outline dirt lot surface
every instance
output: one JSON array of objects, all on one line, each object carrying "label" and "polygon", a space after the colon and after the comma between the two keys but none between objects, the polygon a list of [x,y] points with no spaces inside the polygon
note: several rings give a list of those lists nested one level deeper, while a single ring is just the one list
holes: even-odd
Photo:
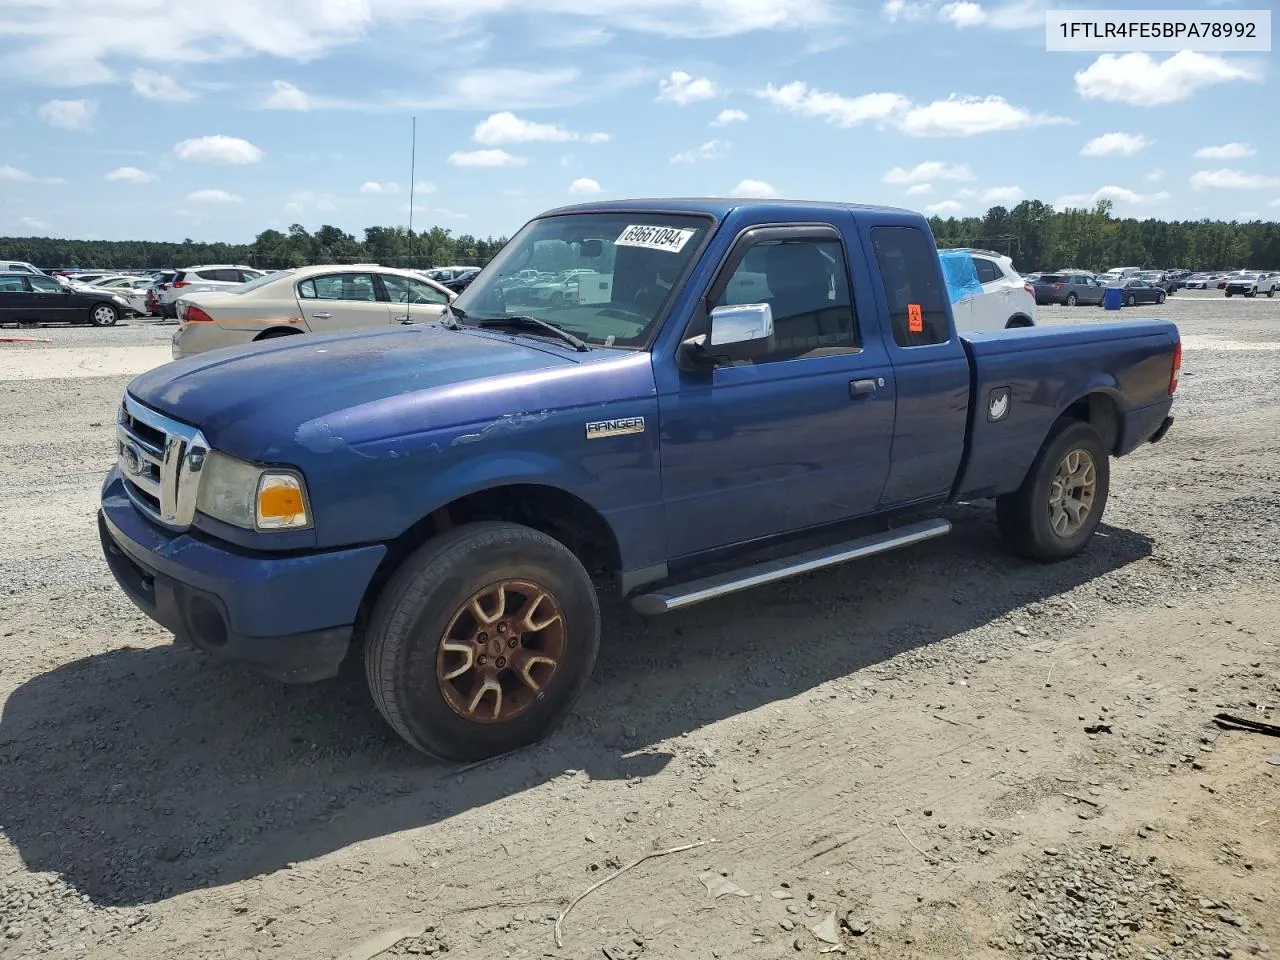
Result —
[{"label": "dirt lot surface", "polygon": [[[113,330],[26,331],[53,344],[0,344],[0,635],[0,956],[162,958],[448,956],[473,958],[775,958],[829,954],[880,958],[1239,958],[1280,948],[1280,765],[1280,739],[1214,728],[1214,713],[1274,719],[1280,685],[1280,302],[1182,294],[1161,307],[1126,310],[1125,319],[1161,315],[1179,321],[1185,340],[1183,384],[1169,438],[1115,463],[1108,515],[1087,555],[1049,568],[1014,560],[1000,548],[990,503],[955,506],[952,537],[648,622],[613,604],[595,679],[569,724],[545,745],[474,769],[434,766],[404,748],[377,717],[358,674],[305,688],[284,688],[173,645],[117,591],[99,555],[94,517],[98,485],[111,457],[112,418],[128,376],[164,358],[171,326],[146,322]],[[1050,308],[1044,321],[1111,319],[1095,308]],[[605,878],[563,921],[563,948],[555,946],[555,921],[578,895]],[[711,839],[704,845],[627,866],[644,855]],[[113,366],[94,376],[95,355],[110,347]]]}]

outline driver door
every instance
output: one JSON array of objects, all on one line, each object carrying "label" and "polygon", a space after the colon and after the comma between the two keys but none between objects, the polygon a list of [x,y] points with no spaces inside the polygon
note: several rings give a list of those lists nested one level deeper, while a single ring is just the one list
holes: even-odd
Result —
[{"label": "driver door", "polygon": [[297,289],[299,304],[308,328],[316,333],[374,326],[385,326],[391,322],[391,305],[383,299],[373,274],[361,272],[341,272],[313,277],[298,282]]},{"label": "driver door", "polygon": [[433,321],[442,315],[446,304],[452,299],[445,291],[425,282],[397,275],[379,274],[389,302],[392,321],[404,323]]}]

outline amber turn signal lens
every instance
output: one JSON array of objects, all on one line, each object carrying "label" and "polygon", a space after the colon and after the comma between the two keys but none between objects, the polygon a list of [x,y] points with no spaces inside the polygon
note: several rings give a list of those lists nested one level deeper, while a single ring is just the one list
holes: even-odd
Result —
[{"label": "amber turn signal lens", "polygon": [[306,527],[310,524],[300,480],[292,475],[276,474],[265,474],[261,481],[257,495],[256,520],[259,529],[290,529]]}]

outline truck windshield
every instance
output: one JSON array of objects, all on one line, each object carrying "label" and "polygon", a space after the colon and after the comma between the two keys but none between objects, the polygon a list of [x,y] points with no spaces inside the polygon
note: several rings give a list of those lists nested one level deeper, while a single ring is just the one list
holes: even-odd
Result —
[{"label": "truck windshield", "polygon": [[463,323],[510,316],[529,316],[561,328],[595,346],[642,347],[655,332],[675,288],[712,225],[710,218],[692,215],[601,212],[555,216],[535,220],[525,226],[457,299],[455,306]]}]

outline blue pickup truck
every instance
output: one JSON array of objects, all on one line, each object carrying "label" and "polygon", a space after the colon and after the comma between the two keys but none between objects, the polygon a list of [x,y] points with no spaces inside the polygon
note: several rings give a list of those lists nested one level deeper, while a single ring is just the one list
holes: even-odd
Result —
[{"label": "blue pickup truck", "polygon": [[[1085,549],[1102,516],[1109,492],[1109,461],[1166,435],[1182,356],[1178,329],[1169,322],[1092,323],[957,335],[943,270],[926,219],[910,211],[842,204],[714,199],[595,203],[553,210],[527,223],[438,322],[397,324],[382,330],[294,337],[213,351],[144,373],[129,385],[118,414],[118,460],[102,486],[99,531],[106,560],[121,587],[145,613],[186,642],[292,683],[333,677],[347,656],[362,657],[375,705],[404,740],[428,755],[456,761],[489,757],[542,739],[568,712],[591,675],[600,640],[599,591],[618,590],[640,614],[657,614],[948,533],[940,505],[993,497],[1000,532],[1012,551],[1038,562],[1064,560]],[[546,275],[570,277],[553,298],[530,295],[529,284]]]}]

